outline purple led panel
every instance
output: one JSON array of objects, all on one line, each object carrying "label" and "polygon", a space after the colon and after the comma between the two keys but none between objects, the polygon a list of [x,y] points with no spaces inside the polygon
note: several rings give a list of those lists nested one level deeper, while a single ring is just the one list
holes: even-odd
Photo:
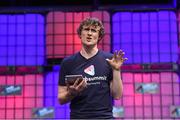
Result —
[{"label": "purple led panel", "polygon": [[178,19],[178,28],[179,34],[178,32],[179,40],[179,51],[178,54],[179,52],[179,57],[178,62],[180,65],[180,9],[177,13]]},{"label": "purple led panel", "polygon": [[44,44],[45,40],[44,39],[44,33],[45,35],[44,28],[44,18],[42,15],[38,14],[24,14],[20,15],[0,15],[0,60],[0,65],[2,66],[6,66],[27,65],[43,65],[44,63],[44,56],[45,58],[44,51],[45,53]]},{"label": "purple led panel", "polygon": [[105,28],[105,35],[103,39],[99,42],[99,49],[101,49],[107,51],[111,51],[110,27],[110,17],[108,12],[104,11],[95,11],[93,12],[49,12],[47,16],[46,31],[46,50],[47,58],[63,58],[72,54],[75,53],[81,49],[81,41],[78,36],[77,32],[77,28],[79,27],[80,22],[84,19],[88,17],[96,17],[102,20],[103,24]]},{"label": "purple led panel", "polygon": [[[170,106],[173,105],[179,105],[180,103],[180,89],[179,78],[177,74],[172,72],[167,72],[139,73],[131,73],[125,72],[127,73],[122,73],[122,77],[124,88],[123,95],[121,99],[119,100],[115,100],[115,106],[123,106],[125,111],[124,118],[133,119],[171,119],[170,114]],[[159,84],[159,92],[155,94],[144,94],[136,93],[135,90],[135,83],[155,83]]]},{"label": "purple led panel", "polygon": [[45,78],[44,91],[45,92],[44,97],[44,106],[47,107],[54,107],[55,111],[55,118],[65,119],[69,119],[70,112],[69,108],[69,104],[61,105],[58,103],[57,94],[58,96],[58,87],[59,71],[60,67],[58,66],[54,66],[54,68],[53,72],[49,72],[45,74]]},{"label": "purple led panel", "polygon": [[177,27],[176,16],[174,12],[170,11],[162,11],[158,12],[119,12],[114,14],[112,19],[113,29],[113,51],[117,50],[122,49],[125,51],[126,55],[129,59],[126,63],[134,64],[135,63],[153,63],[172,62],[176,62],[178,58],[178,48],[177,31]]}]

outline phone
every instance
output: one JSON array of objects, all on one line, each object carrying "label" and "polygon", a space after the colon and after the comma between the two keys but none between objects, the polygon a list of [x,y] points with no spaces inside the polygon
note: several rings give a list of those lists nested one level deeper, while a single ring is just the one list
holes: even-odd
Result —
[{"label": "phone", "polygon": [[65,78],[65,83],[71,85],[73,85],[78,78],[79,80],[78,84],[83,80],[83,76],[81,75],[66,75]]}]

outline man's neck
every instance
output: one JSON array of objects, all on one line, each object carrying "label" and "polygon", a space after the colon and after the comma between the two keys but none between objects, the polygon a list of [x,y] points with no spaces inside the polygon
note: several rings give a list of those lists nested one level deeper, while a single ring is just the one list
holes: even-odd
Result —
[{"label": "man's neck", "polygon": [[96,47],[90,49],[89,47],[89,49],[87,48],[82,47],[80,53],[81,55],[87,59],[91,58],[92,57],[97,54],[98,50],[98,48]]}]

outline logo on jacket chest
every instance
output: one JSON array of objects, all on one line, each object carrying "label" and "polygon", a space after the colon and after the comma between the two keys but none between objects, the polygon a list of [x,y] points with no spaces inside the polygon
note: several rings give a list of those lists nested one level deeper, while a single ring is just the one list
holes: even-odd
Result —
[{"label": "logo on jacket chest", "polygon": [[94,65],[90,65],[90,66],[84,69],[84,72],[89,75],[94,76],[95,74],[95,70]]}]

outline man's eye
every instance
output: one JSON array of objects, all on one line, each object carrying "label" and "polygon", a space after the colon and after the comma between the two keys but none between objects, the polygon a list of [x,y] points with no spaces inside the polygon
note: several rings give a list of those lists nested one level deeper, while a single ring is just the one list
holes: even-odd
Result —
[{"label": "man's eye", "polygon": [[87,28],[84,29],[85,31],[89,31],[89,29]]},{"label": "man's eye", "polygon": [[98,32],[94,29],[91,29],[91,31],[95,33],[96,32]]}]

